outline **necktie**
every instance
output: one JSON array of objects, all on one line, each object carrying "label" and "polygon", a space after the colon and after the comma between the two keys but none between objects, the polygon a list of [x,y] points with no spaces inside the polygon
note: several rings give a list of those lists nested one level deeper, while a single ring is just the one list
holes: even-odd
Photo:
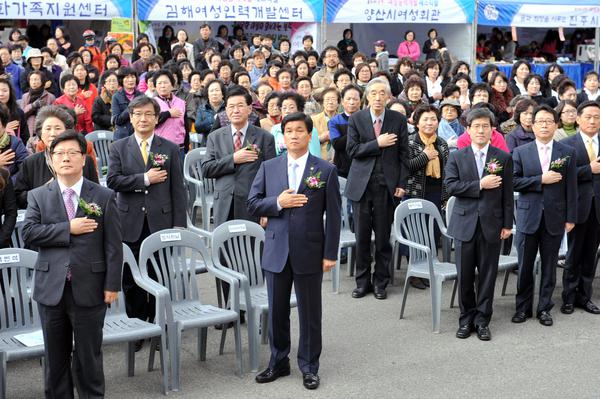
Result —
[{"label": "necktie", "polygon": [[[67,215],[70,222],[75,216],[76,212],[76,208],[73,202],[76,193],[73,189],[68,188],[63,191],[63,195],[64,203]],[[72,276],[70,264],[67,269],[66,281],[70,281]]]},{"label": "necktie", "polygon": [[297,176],[296,172],[297,172],[298,165],[296,162],[292,162],[289,169],[289,175],[288,179],[289,183],[289,188],[295,189],[293,190],[297,192],[298,187],[297,182]]},{"label": "necktie", "polygon": [[237,131],[235,134],[234,148],[234,152],[240,150],[242,147],[242,142],[241,137],[242,139],[242,133],[241,131]]},{"label": "necktie", "polygon": [[545,172],[549,170],[550,159],[549,154],[549,146],[545,145],[546,146],[542,146],[542,154],[541,163],[542,171]]},{"label": "necktie", "polygon": [[374,124],[374,129],[375,135],[377,138],[381,134],[382,124],[381,119],[379,118],[377,118]]},{"label": "necktie", "polygon": [[480,180],[483,174],[484,166],[484,159],[485,155],[483,151],[478,151],[476,155],[478,155],[476,157],[478,172],[478,173]]},{"label": "necktie", "polygon": [[147,165],[148,157],[147,146],[147,142],[144,138],[141,142],[141,154],[145,165]]},{"label": "necktie", "polygon": [[587,151],[590,162],[596,159],[597,157],[592,144],[593,142],[594,141],[590,138],[589,138],[587,139],[586,140],[586,151]]}]

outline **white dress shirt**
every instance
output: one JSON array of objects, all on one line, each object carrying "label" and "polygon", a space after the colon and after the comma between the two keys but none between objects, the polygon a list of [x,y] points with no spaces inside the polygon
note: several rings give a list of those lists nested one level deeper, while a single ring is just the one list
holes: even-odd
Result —
[{"label": "white dress shirt", "polygon": [[248,122],[242,128],[238,130],[233,127],[233,125],[230,125],[231,127],[232,136],[235,144],[236,134],[239,131],[242,133],[241,139],[242,144],[243,143],[246,136],[246,133],[249,125]]},{"label": "white dress shirt", "polygon": [[[151,146],[154,136],[154,132],[150,137],[146,139],[147,146],[146,147],[146,151],[149,155]],[[141,155],[141,150],[142,150],[141,146],[142,140],[138,135],[134,133],[135,138]],[[147,174],[148,173],[144,173],[144,183],[146,187],[151,185]]]},{"label": "white dress shirt", "polygon": [[587,95],[589,101],[596,101],[600,95],[600,89],[597,89],[595,93],[591,93],[587,88],[584,88],[583,90]]},{"label": "white dress shirt", "polygon": [[[297,193],[299,187],[305,170],[309,153],[308,150],[305,154],[294,160],[289,154],[290,153],[286,154],[287,160],[288,187],[294,190],[294,193]],[[278,200],[277,199],[277,205],[279,211],[283,209]],[[293,174],[293,164],[297,165],[295,169],[295,174]]]},{"label": "white dress shirt", "polygon": [[[542,172],[546,172],[549,170],[549,166],[550,166],[554,140],[551,140],[549,143],[545,144],[541,142],[536,139],[535,141],[536,143],[538,155],[541,167],[542,167]],[[544,147],[548,147],[547,151],[548,163],[547,165],[544,165]]]},{"label": "white dress shirt", "polygon": [[66,189],[70,188],[74,191],[76,195],[72,198],[74,209],[77,210],[78,206],[78,201],[80,197],[81,192],[83,183],[83,177],[81,177],[77,183],[70,187],[68,187],[61,183],[61,182],[58,178],[57,180],[63,200],[63,202],[65,197],[64,193]]},{"label": "white dress shirt", "polygon": [[[489,143],[484,146],[483,148],[479,149],[476,145],[472,143],[471,146],[476,162],[476,166],[477,164],[478,152],[483,152],[483,160],[482,158],[483,167],[482,178],[483,176],[483,172],[485,172],[485,162],[487,157],[487,153],[489,149]],[[480,188],[481,190],[481,185]]]}]

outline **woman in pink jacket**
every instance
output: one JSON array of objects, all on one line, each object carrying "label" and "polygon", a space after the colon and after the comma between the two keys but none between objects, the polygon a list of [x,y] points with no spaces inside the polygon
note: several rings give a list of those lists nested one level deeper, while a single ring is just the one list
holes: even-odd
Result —
[{"label": "woman in pink jacket", "polygon": [[397,50],[397,54],[399,59],[404,57],[408,57],[415,62],[419,59],[420,55],[421,55],[420,46],[415,40],[415,33],[410,30],[406,32],[404,37],[406,41],[401,42]]}]

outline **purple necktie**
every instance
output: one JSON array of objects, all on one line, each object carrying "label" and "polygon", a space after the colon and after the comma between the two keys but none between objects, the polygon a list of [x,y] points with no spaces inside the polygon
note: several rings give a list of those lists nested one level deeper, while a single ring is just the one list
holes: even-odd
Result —
[{"label": "purple necktie", "polygon": [[[75,217],[76,211],[75,204],[74,206],[73,200],[76,194],[74,190],[70,188],[68,188],[63,191],[63,197],[69,221],[70,221]],[[70,265],[67,268],[66,280],[70,282],[72,275]]]}]

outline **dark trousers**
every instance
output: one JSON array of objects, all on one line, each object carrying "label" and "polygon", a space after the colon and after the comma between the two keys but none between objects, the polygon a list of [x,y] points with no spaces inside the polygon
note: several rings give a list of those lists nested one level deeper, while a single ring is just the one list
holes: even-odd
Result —
[{"label": "dark trousers", "polygon": [[[460,312],[459,325],[461,326],[473,323],[478,326],[487,326],[491,319],[493,308],[493,301],[495,285],[498,268],[498,263],[501,244],[500,239],[496,242],[488,242],[483,234],[479,220],[473,238],[469,241],[455,240],[456,259],[459,287],[459,300]],[[475,291],[476,271],[478,283]]]},{"label": "dark trousers", "polygon": [[592,298],[592,285],[594,277],[596,273],[596,255],[598,247],[600,243],[600,227],[597,220],[595,209],[595,204],[596,198],[592,202],[591,211],[587,219],[584,223],[576,224],[572,231],[568,235],[568,252],[566,257],[565,268],[563,274],[563,287],[562,298],[564,303],[574,304],[575,303],[584,304]]},{"label": "dark trousers", "polygon": [[[138,318],[144,321],[153,321],[155,313],[155,300],[153,296],[149,296],[146,291],[137,285],[134,280],[129,267],[124,267],[122,281],[122,286],[125,297],[127,315],[132,318]],[[150,235],[150,231],[146,217],[145,219],[141,234],[138,240],[134,242],[125,242],[130,248],[140,268],[146,267],[151,278],[156,278],[153,268],[146,265],[139,264],[139,254],[141,245],[144,239]]]},{"label": "dark trousers", "polygon": [[[103,367],[102,344],[103,337],[102,330],[107,307],[103,304],[91,307],[83,307],[75,305],[70,283],[66,283],[63,296],[57,306],[49,306],[38,304],[45,346],[45,397],[55,399],[74,398],[73,385],[73,373],[76,378],[76,386],[79,398],[104,398],[105,386]],[[76,347],[73,352],[73,339]]]},{"label": "dark trousers", "polygon": [[534,267],[538,250],[539,249],[541,263],[541,277],[539,291],[539,300],[536,315],[539,315],[543,311],[550,311],[553,307],[552,295],[556,284],[556,267],[558,260],[558,254],[563,235],[553,235],[549,234],[545,227],[544,217],[542,217],[538,230],[533,234],[529,234],[521,233],[522,236],[521,245],[517,247],[520,254],[519,258],[521,262],[519,266],[519,271],[517,284],[516,305],[516,311],[525,313],[530,316],[532,315],[535,282],[534,273]]},{"label": "dark trousers", "polygon": [[[392,247],[390,243],[391,228],[394,212],[394,201],[388,191],[387,187],[379,184],[371,178],[361,200],[353,203],[355,236],[357,241],[356,262],[356,281],[357,287],[368,287],[372,284],[377,287],[383,289],[388,285],[390,279],[389,268],[392,252]],[[375,231],[375,269],[371,275],[371,242],[372,231]]]},{"label": "dark trousers", "polygon": [[322,309],[322,303],[321,290],[323,273],[303,274],[294,273],[288,260],[283,270],[279,273],[275,273],[264,270],[267,285],[269,306],[269,337],[271,353],[269,368],[276,369],[283,366],[289,362],[289,355],[291,343],[290,332],[290,299],[292,284],[294,285],[298,309],[300,333],[297,357],[298,365],[302,372],[318,373],[320,356],[322,347],[321,327]]}]

